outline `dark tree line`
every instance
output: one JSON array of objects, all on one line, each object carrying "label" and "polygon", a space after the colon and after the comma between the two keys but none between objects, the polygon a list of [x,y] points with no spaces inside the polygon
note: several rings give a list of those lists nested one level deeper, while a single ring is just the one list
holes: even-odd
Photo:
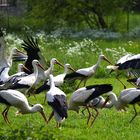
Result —
[{"label": "dark tree line", "polygon": [[[38,25],[38,28],[40,25],[42,29],[43,28],[47,30],[51,30],[56,29],[62,27],[70,27],[78,29],[88,28],[95,29],[108,29],[114,31],[118,31],[120,27],[121,24],[124,24],[129,27],[129,14],[130,14],[132,10],[139,11],[140,7],[140,3],[139,0],[38,0],[21,0],[24,1],[27,6],[26,7],[26,11],[24,19],[25,19],[22,23],[33,27],[33,28]],[[16,6],[16,0],[11,0],[13,1]],[[25,23],[23,22],[27,20]]]}]

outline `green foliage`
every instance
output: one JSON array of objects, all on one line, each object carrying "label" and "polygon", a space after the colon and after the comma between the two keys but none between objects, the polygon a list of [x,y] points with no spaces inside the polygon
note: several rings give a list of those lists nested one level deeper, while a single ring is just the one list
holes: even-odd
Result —
[{"label": "green foliage", "polygon": [[98,1],[88,0],[76,0],[78,1],[72,0],[45,0],[47,1],[42,0],[38,1],[27,0],[23,2],[27,5],[27,11],[24,16],[24,18],[20,17],[13,18],[12,16],[10,19],[10,28],[13,29],[19,30],[19,28],[21,29],[24,25],[29,27],[34,30],[40,29],[45,30],[49,32],[56,29],[63,27],[67,27],[79,30],[86,28],[97,29],[108,29],[113,31],[117,31],[126,32],[127,30],[128,19],[127,14],[130,14],[132,8],[135,2],[135,0],[123,0],[125,1],[117,0],[105,0],[107,1],[102,0]]}]

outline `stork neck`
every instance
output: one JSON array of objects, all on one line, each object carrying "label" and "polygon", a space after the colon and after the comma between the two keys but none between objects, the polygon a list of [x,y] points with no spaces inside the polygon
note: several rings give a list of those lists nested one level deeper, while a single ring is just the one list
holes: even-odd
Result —
[{"label": "stork neck", "polygon": [[115,93],[111,92],[108,94],[110,94],[109,97],[111,101],[111,104],[110,102],[109,106],[113,106],[114,105],[117,109],[119,105],[118,99]]},{"label": "stork neck", "polygon": [[68,68],[66,67],[64,67],[64,74],[67,74],[68,72]]},{"label": "stork neck", "polygon": [[11,50],[10,55],[8,58],[8,65],[11,66],[12,66],[12,58],[13,52]]},{"label": "stork neck", "polygon": [[94,70],[96,70],[98,68],[101,61],[101,58],[99,57],[96,64],[94,65],[93,66]]},{"label": "stork neck", "polygon": [[34,73],[35,77],[35,81],[34,83],[35,85],[38,81],[38,67],[35,65],[33,65]]},{"label": "stork neck", "polygon": [[50,70],[50,73],[52,73],[54,66],[54,65],[51,61],[50,65],[50,69],[49,67]]},{"label": "stork neck", "polygon": [[53,76],[50,76],[50,85],[51,89],[53,87],[55,87],[54,80],[53,81]]},{"label": "stork neck", "polygon": [[0,60],[1,60],[0,64],[3,65],[5,64],[6,67],[8,63],[7,64],[6,51],[6,44],[4,38],[2,37],[4,36],[0,37]]},{"label": "stork neck", "polygon": [[5,57],[6,50],[5,52],[6,48],[6,45],[3,37],[4,36],[0,37],[0,55],[1,53],[0,57],[3,58]]}]

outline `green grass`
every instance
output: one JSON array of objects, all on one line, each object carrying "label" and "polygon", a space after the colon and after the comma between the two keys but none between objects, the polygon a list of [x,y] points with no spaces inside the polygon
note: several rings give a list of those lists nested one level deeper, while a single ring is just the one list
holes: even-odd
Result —
[{"label": "green grass", "polygon": [[[102,139],[109,140],[107,139],[118,140],[126,139],[131,140],[133,139],[138,140],[139,138],[139,132],[140,118],[138,117],[130,124],[129,122],[133,114],[133,111],[131,106],[128,111],[129,112],[118,112],[114,109],[116,108],[108,109],[103,109],[98,111],[100,112],[99,116],[92,127],[89,128],[86,124],[87,118],[80,112],[78,115],[76,112],[70,111],[68,113],[68,119],[67,119],[63,122],[61,130],[56,128],[56,123],[53,117],[49,124],[45,124],[44,120],[43,119],[39,113],[25,115],[19,116],[15,116],[16,109],[12,107],[11,108],[8,115],[11,123],[10,127],[5,123],[1,114],[0,119],[0,126],[1,124],[0,133],[0,138],[3,139],[36,139],[40,140],[41,139],[45,139],[49,138],[50,139],[71,139],[88,139],[90,140],[91,138],[99,140]],[[123,87],[118,81],[113,78],[98,79],[92,78],[88,81],[87,85],[92,84],[112,83],[114,87],[114,92],[118,94],[123,88]],[[36,101],[33,96],[27,99],[32,103],[43,103],[44,97],[45,92],[37,96],[37,101]],[[48,117],[51,112],[51,108],[46,104],[47,105],[44,105],[45,112],[47,116]],[[4,106],[0,106],[0,109],[1,113],[4,108]],[[68,93],[67,96],[70,97],[71,93]],[[131,87],[131,85],[127,84],[127,87]],[[125,82],[126,84],[125,79],[121,79]],[[139,107],[136,109],[140,111]]]},{"label": "green grass", "polygon": [[[89,140],[93,139],[100,140],[102,139],[107,140],[113,139],[111,140],[139,140],[140,135],[139,133],[140,123],[140,119],[139,115],[131,124],[129,123],[134,111],[131,105],[127,112],[116,112],[115,108],[109,109],[103,109],[98,111],[100,112],[99,116],[92,127],[89,128],[86,124],[87,118],[87,111],[85,116],[80,112],[78,115],[76,112],[70,111],[68,113],[68,118],[63,122],[61,130],[56,128],[56,123],[54,117],[47,125],[39,113],[25,115],[19,116],[15,116],[16,109],[13,107],[11,107],[8,115],[11,124],[9,127],[5,122],[0,114],[0,139],[5,140],[44,140],[51,139],[60,140],[58,139],[65,140]],[[76,69],[90,66],[96,63],[99,53],[100,52],[95,51],[91,52],[90,48],[86,47],[82,48],[83,54],[78,55],[74,54],[70,56],[65,55],[69,46],[69,43],[74,44],[73,42],[74,40],[60,40],[56,39],[55,41],[49,40],[48,41],[42,40],[40,44],[42,47],[43,53],[46,59],[49,60],[53,57],[55,57],[63,63],[69,63]],[[108,41],[98,40],[94,41],[106,56],[115,64],[115,59],[113,58],[113,54],[105,51],[106,48],[111,48],[111,49],[115,48],[118,53],[119,57],[123,54],[119,48],[120,45],[122,49],[125,48],[126,52],[139,53],[139,48],[140,48],[138,40],[131,40],[133,45],[130,45],[128,40],[114,41]],[[101,65],[97,72],[97,74],[88,80],[87,85],[96,84],[100,84],[109,83],[113,85],[113,90],[118,96],[123,87],[115,78],[115,74],[107,74],[110,72],[106,70],[107,62],[101,62]],[[46,92],[37,95],[37,101],[33,96],[28,99],[31,104],[39,103],[43,104],[44,97]],[[62,89],[67,95],[68,101],[74,89],[72,85],[67,85],[67,87],[63,86]],[[56,75],[62,72],[64,70],[55,65],[53,74]],[[47,116],[48,117],[52,109],[47,105],[43,105]],[[123,75],[121,79],[129,88],[133,86],[126,82],[126,79]],[[0,112],[4,111],[4,107],[2,104],[0,107]],[[84,40],[75,40],[78,44]],[[16,68],[16,64],[14,64],[12,73]],[[96,48],[92,43],[91,47]],[[137,107],[137,110],[140,111],[140,107]],[[84,46],[89,45],[88,43]]]}]

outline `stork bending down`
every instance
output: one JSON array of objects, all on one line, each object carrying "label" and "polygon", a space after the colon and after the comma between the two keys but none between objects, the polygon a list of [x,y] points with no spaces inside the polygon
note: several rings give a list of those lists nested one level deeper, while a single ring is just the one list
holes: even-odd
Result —
[{"label": "stork bending down", "polygon": [[109,92],[112,91],[113,88],[112,85],[108,84],[102,84],[100,85],[93,85],[84,87],[79,89],[74,92],[70,98],[69,104],[68,107],[69,110],[73,110],[77,112],[78,113],[81,105],[82,106],[86,107],[87,110],[89,115],[88,114],[87,124],[91,126],[92,126],[92,125],[96,119],[99,113],[98,114],[98,109],[94,108],[93,108],[96,112],[96,114],[92,122],[91,123],[90,125],[89,122],[90,121],[92,116],[93,116],[90,111],[89,109],[89,105],[90,101],[100,96],[101,95]]}]

